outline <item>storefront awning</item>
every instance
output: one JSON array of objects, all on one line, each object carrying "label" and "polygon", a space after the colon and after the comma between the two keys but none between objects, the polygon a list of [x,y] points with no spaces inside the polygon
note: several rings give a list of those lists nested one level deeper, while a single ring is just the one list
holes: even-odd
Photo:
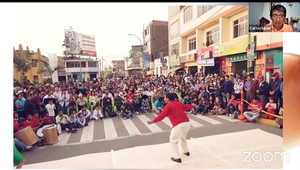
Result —
[{"label": "storefront awning", "polygon": [[178,67],[171,68],[169,71],[169,73],[174,72],[184,67],[182,66],[176,66]]}]

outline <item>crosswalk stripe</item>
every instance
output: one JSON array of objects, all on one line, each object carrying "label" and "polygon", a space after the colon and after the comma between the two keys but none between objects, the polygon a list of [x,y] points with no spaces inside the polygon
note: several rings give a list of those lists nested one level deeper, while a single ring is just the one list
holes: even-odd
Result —
[{"label": "crosswalk stripe", "polygon": [[191,119],[189,119],[192,126],[195,127],[197,127],[204,126],[198,122],[195,121]]},{"label": "crosswalk stripe", "polygon": [[117,136],[116,130],[112,120],[112,118],[106,118],[108,119],[103,119],[104,126],[105,132],[105,138],[107,139],[116,138]]},{"label": "crosswalk stripe", "polygon": [[90,121],[88,126],[84,127],[82,133],[80,141],[82,143],[88,143],[93,141],[94,127],[94,121]]},{"label": "crosswalk stripe", "polygon": [[226,120],[230,122],[239,122],[241,121],[237,119],[233,119],[225,115],[219,115],[218,117],[222,119]]},{"label": "crosswalk stripe", "polygon": [[[169,126],[170,127],[172,127],[172,125],[169,119],[167,117],[163,119],[162,122],[163,122]],[[155,113],[151,114],[155,117],[158,115]]]},{"label": "crosswalk stripe", "polygon": [[201,119],[212,124],[217,125],[218,124],[222,124],[222,123],[214,119],[210,118],[207,116],[199,115],[195,115],[196,117]]},{"label": "crosswalk stripe", "polygon": [[150,132],[161,132],[162,130],[160,127],[155,124],[148,125],[147,121],[151,120],[150,119],[144,115],[137,115],[138,118],[152,131]]},{"label": "crosswalk stripe", "polygon": [[63,132],[58,136],[58,143],[54,144],[55,145],[63,145],[67,144],[68,141],[70,137],[71,133]]},{"label": "crosswalk stripe", "polygon": [[127,119],[125,120],[121,118],[121,119],[127,130],[130,136],[141,134],[141,133],[135,125],[131,119]]},{"label": "crosswalk stripe", "polygon": [[163,122],[169,126],[172,127],[172,125],[169,119],[167,118],[165,118],[161,121]]}]

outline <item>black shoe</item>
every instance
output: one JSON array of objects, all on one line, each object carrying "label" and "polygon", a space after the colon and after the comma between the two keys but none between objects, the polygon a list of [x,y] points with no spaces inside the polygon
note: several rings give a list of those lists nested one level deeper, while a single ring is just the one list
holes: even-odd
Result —
[{"label": "black shoe", "polygon": [[182,162],[181,158],[177,158],[177,159],[173,157],[171,157],[171,160],[175,162],[180,163]]},{"label": "black shoe", "polygon": [[188,152],[183,154],[187,155],[185,156],[190,156],[190,153]]},{"label": "black shoe", "polygon": [[78,131],[77,129],[73,129],[72,128],[71,133],[74,133]]}]

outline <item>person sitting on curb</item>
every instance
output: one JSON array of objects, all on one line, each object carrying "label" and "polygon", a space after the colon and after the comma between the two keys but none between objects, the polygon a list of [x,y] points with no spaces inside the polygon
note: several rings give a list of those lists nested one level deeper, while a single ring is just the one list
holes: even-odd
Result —
[{"label": "person sitting on curb", "polygon": [[246,122],[253,122],[258,118],[260,117],[260,113],[262,109],[262,105],[258,98],[256,97],[254,97],[252,101],[248,106],[248,109],[251,111],[245,111],[244,114],[244,116],[247,118],[243,121]]}]

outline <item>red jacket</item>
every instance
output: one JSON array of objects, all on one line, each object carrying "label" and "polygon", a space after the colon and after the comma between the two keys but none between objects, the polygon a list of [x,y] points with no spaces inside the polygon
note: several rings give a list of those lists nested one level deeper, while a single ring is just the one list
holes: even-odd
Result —
[{"label": "red jacket", "polygon": [[189,122],[189,119],[185,112],[186,111],[191,110],[194,106],[190,104],[184,104],[180,102],[176,101],[169,101],[164,107],[162,112],[157,116],[155,117],[153,121],[156,122],[158,122],[162,120],[166,117],[168,117],[170,121],[173,126],[174,127],[179,124],[185,122]]}]

